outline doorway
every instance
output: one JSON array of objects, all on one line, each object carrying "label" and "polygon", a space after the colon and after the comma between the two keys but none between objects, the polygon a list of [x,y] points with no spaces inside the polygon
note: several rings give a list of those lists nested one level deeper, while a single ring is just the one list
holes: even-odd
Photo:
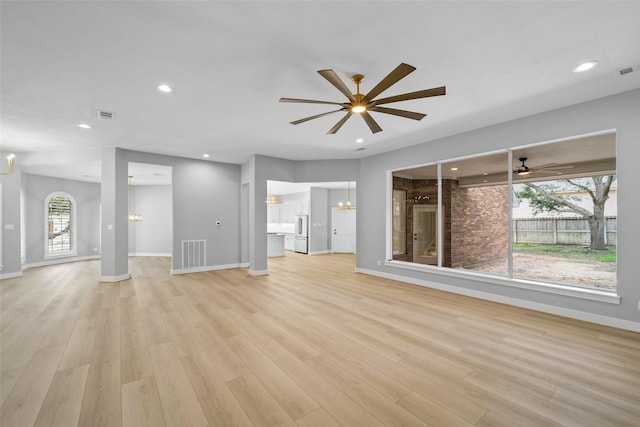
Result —
[{"label": "doorway", "polygon": [[331,247],[333,253],[356,253],[356,209],[348,209],[332,208],[331,225],[332,223],[331,236]]},{"label": "doorway", "polygon": [[172,167],[163,165],[128,162],[128,211],[129,215],[128,230],[128,256],[163,257],[171,257],[173,250],[173,224]]},{"label": "doorway", "polygon": [[413,236],[413,262],[422,264],[437,265],[437,206],[433,205],[413,205],[413,222],[412,226]]}]

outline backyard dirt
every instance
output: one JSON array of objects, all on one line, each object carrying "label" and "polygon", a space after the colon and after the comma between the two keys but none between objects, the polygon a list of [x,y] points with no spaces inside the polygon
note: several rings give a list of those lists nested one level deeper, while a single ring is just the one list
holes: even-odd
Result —
[{"label": "backyard dirt", "polygon": [[[545,281],[606,289],[616,289],[616,263],[574,260],[544,255],[513,253],[513,276],[516,278],[537,279]],[[472,270],[500,274],[504,275],[507,270],[507,260],[481,265]]]}]

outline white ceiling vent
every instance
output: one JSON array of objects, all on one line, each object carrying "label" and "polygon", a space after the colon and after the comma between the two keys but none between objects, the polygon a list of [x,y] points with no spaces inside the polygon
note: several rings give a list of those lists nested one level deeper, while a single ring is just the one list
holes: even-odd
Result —
[{"label": "white ceiling vent", "polygon": [[634,72],[636,67],[628,67],[626,68],[620,69],[618,70],[618,74],[621,76]]},{"label": "white ceiling vent", "polygon": [[98,118],[106,120],[112,120],[113,118],[113,113],[102,110],[96,110]]}]

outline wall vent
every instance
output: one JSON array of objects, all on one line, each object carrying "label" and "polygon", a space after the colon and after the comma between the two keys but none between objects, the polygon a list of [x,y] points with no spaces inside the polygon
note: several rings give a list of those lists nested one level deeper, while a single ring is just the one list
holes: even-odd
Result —
[{"label": "wall vent", "polygon": [[101,110],[97,110],[97,114],[98,118],[106,120],[112,120],[113,118],[113,114],[114,113]]},{"label": "wall vent", "polygon": [[635,71],[633,67],[629,67],[622,69],[618,70],[618,74],[621,76],[631,73]]},{"label": "wall vent", "polygon": [[206,266],[206,240],[181,240],[182,254],[182,269],[185,270],[203,267]]}]

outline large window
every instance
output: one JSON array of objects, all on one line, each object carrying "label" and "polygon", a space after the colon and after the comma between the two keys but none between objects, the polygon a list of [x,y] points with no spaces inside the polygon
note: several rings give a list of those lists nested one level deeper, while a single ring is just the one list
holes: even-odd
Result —
[{"label": "large window", "polygon": [[[474,272],[520,280],[612,290],[616,287],[616,252],[617,234],[615,133],[588,136],[557,142],[534,145],[460,159],[444,160],[433,164],[392,172],[393,197],[393,250],[390,256],[395,260]],[[406,191],[407,200],[404,218],[398,218],[396,195],[397,190]],[[395,251],[400,238],[406,238],[407,252]],[[405,222],[406,231],[399,226]]]},{"label": "large window", "polygon": [[46,245],[45,256],[49,257],[75,255],[77,253],[76,248],[76,206],[74,198],[70,195],[62,192],[57,192],[49,195],[45,202],[45,216],[46,214],[45,239]]}]

